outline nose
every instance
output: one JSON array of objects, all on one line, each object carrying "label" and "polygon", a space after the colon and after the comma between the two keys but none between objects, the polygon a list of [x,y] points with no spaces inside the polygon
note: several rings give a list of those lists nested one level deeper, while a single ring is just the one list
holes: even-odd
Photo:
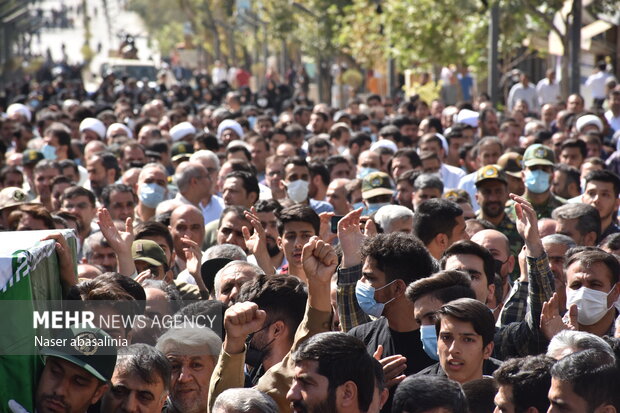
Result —
[{"label": "nose", "polygon": [[189,367],[184,365],[181,369],[181,372],[178,379],[178,382],[187,382],[190,380],[191,374]]},{"label": "nose", "polygon": [[136,396],[132,390],[125,400],[122,406],[124,412],[133,413],[137,412],[139,404]]},{"label": "nose", "polygon": [[293,381],[293,384],[289,390],[286,395],[286,399],[290,402],[300,400],[300,390],[298,385],[296,381]]}]

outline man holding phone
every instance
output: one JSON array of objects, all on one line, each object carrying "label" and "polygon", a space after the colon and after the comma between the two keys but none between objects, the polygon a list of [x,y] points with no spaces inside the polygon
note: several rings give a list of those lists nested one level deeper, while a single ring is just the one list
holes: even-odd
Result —
[{"label": "man holding phone", "polygon": [[133,241],[132,248],[132,255],[138,276],[135,280],[139,282],[146,279],[164,280],[165,275],[168,270],[168,266],[166,262],[166,256],[162,248],[155,241],[144,239]]}]

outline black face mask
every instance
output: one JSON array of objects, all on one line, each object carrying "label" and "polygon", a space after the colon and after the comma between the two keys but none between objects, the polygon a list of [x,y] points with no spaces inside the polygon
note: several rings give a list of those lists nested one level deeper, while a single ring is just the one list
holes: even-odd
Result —
[{"label": "black face mask", "polygon": [[255,334],[270,327],[271,324],[269,324],[257,331],[249,335],[246,341],[246,345],[247,349],[246,354],[245,363],[255,369],[261,366],[263,361],[269,350],[269,346],[272,344],[275,338],[265,345],[259,348],[253,342],[253,338]]},{"label": "black face mask", "polygon": [[502,262],[501,260],[495,259],[494,258],[495,269],[495,273],[496,273],[501,276],[501,269],[502,267],[508,260]]}]

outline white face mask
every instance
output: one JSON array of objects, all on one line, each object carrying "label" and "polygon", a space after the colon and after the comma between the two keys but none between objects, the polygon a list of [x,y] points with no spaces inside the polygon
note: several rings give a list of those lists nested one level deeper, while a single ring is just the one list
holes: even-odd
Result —
[{"label": "white face mask", "polygon": [[571,305],[576,304],[578,308],[578,323],[585,325],[593,325],[602,319],[610,308],[607,305],[607,297],[613,290],[613,289],[608,293],[595,290],[586,287],[582,287],[577,290],[569,289],[567,292],[567,308],[570,308]]},{"label": "white face mask", "polygon": [[296,180],[288,183],[287,186],[287,195],[292,201],[296,203],[300,203],[306,201],[308,197],[309,189],[309,182],[304,180]]}]

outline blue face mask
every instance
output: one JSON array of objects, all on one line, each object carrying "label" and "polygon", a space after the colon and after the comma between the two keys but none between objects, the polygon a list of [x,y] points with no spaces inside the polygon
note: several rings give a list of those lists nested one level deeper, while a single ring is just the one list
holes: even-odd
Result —
[{"label": "blue face mask", "polygon": [[437,342],[436,327],[433,325],[422,325],[420,328],[421,339],[425,353],[434,360],[439,360],[437,346]]},{"label": "blue face mask", "polygon": [[395,299],[395,297],[384,303],[379,303],[374,299],[375,292],[380,290],[388,286],[394,282],[389,283],[382,287],[375,290],[375,288],[358,280],[356,284],[355,292],[358,303],[361,309],[367,314],[378,318],[382,315],[385,305],[386,305]]},{"label": "blue face mask", "polygon": [[358,180],[359,179],[363,179],[363,178],[371,173],[375,172],[379,172],[379,170],[374,168],[367,167],[363,167],[365,168],[360,169],[357,175]]},{"label": "blue face mask", "polygon": [[352,205],[353,209],[356,210],[360,208],[365,208],[365,204],[362,202],[357,202]]},{"label": "blue face mask", "polygon": [[138,196],[142,204],[149,208],[156,208],[158,204],[164,200],[165,196],[165,188],[155,183],[144,183],[139,186],[138,192]]},{"label": "blue face mask", "polygon": [[254,129],[256,123],[257,117],[255,116],[248,116],[247,119],[251,129]]},{"label": "blue face mask", "polygon": [[56,149],[57,148],[53,146],[48,144],[46,144],[42,147],[41,151],[45,159],[50,160],[52,161],[57,159]]},{"label": "blue face mask", "polygon": [[546,192],[549,188],[549,182],[550,174],[542,170],[527,170],[525,173],[525,185],[530,192],[538,194]]},{"label": "blue face mask", "polygon": [[369,205],[365,210],[363,214],[364,215],[369,216],[377,211],[382,207],[388,205],[390,205],[389,201],[388,203],[377,203],[369,204]]}]

